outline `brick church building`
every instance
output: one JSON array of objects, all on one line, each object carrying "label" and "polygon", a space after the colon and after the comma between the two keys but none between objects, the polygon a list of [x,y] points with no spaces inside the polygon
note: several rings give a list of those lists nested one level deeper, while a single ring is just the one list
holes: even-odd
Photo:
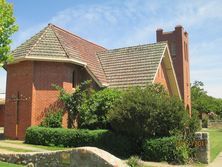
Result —
[{"label": "brick church building", "polygon": [[[49,107],[57,102],[58,98],[58,91],[52,88],[52,84],[56,84],[71,92],[77,85],[83,81],[91,79],[95,88],[98,89],[106,87],[111,88],[122,88],[132,86],[144,86],[151,83],[160,83],[168,90],[170,95],[177,96],[183,100],[185,107],[190,111],[191,104],[190,93],[189,57],[188,46],[188,33],[184,31],[183,27],[177,26],[173,32],[163,32],[162,28],[156,31],[157,39],[157,43],[108,50],[103,47],[88,41],[54,25],[50,24],[48,26],[18,47],[13,51],[14,61],[6,66],[7,74],[6,102],[5,106],[4,123],[4,134],[6,138],[15,139],[24,139],[26,129],[30,126],[40,124],[43,114]],[[66,117],[64,115],[64,127]]]}]

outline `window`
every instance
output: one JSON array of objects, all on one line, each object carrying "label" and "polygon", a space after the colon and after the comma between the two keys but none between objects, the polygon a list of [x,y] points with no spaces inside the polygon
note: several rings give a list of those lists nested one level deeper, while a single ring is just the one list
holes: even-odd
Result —
[{"label": "window", "polygon": [[75,88],[76,88],[76,73],[77,72],[73,71],[72,78],[72,87]]},{"label": "window", "polygon": [[176,56],[176,42],[172,42],[171,45],[171,49],[170,47],[171,53],[172,58],[175,58]]},{"label": "window", "polygon": [[185,60],[189,61],[188,60],[188,50],[187,45],[184,41],[184,48]]}]

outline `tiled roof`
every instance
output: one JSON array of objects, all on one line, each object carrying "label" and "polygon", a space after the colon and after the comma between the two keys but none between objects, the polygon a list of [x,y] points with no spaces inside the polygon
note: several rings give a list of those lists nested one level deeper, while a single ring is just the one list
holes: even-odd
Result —
[{"label": "tiled roof", "polygon": [[99,86],[120,87],[126,87],[135,85],[140,86],[144,86],[149,83],[153,82],[157,69],[162,57],[165,47],[166,49],[167,44],[163,42],[136,46],[117,49],[110,50],[106,50],[106,49],[93,43],[81,38],[54,25],[50,24],[49,25],[31,38],[15,49],[12,53],[15,58],[15,62],[18,61],[28,60],[32,59],[37,60],[43,60],[47,59],[53,61],[57,61],[61,60],[66,62],[75,63],[84,66],[89,73],[97,82]]},{"label": "tiled roof", "polygon": [[97,54],[99,58],[108,81],[110,87],[120,87],[120,88],[132,86],[145,86],[145,85],[153,82],[156,73],[160,62],[161,62],[162,57],[167,44],[163,42],[158,43],[150,44],[129,47],[123,48],[104,51]]},{"label": "tiled roof", "polygon": [[27,59],[35,57],[36,58],[46,58],[61,59],[65,60],[70,61],[82,62],[91,75],[93,75],[92,77],[97,79],[102,86],[107,84],[106,78],[100,63],[96,54],[96,52],[102,51],[106,50],[106,49],[93,43],[81,38],[54,25],[50,24],[49,25],[31,38],[15,49],[12,53],[15,58],[15,60],[20,58]]}]

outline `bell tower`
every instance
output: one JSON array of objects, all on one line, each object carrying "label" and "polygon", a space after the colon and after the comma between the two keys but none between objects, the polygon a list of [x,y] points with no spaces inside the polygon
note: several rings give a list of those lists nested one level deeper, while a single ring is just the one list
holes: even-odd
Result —
[{"label": "bell tower", "polygon": [[191,115],[191,101],[190,82],[190,78],[189,57],[189,52],[188,45],[189,47],[188,40],[188,32],[184,31],[183,27],[179,25],[180,26],[176,26],[174,31],[168,32],[163,32],[163,29],[157,29],[156,34],[157,43],[158,42],[163,41],[167,41],[173,63],[174,68],[176,75],[180,91],[185,107],[189,112]]}]

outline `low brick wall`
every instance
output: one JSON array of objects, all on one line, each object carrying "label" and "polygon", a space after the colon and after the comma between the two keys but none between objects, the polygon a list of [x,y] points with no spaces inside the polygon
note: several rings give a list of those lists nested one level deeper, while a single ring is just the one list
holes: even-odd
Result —
[{"label": "low brick wall", "polygon": [[70,149],[71,150],[57,151],[46,152],[36,153],[0,153],[0,161],[2,161],[17,164],[27,165],[30,167],[92,167],[96,166],[101,167],[127,167],[127,165],[123,164],[125,163],[111,154],[103,150],[93,147],[80,147],[82,148]]},{"label": "low brick wall", "polygon": [[209,133],[207,132],[196,132],[195,135],[195,141],[194,145],[196,149],[196,155],[197,161],[201,162],[202,163],[209,164],[210,162],[210,144]]},{"label": "low brick wall", "polygon": [[214,121],[210,120],[212,121],[208,121],[208,128],[222,128],[222,121]]}]

